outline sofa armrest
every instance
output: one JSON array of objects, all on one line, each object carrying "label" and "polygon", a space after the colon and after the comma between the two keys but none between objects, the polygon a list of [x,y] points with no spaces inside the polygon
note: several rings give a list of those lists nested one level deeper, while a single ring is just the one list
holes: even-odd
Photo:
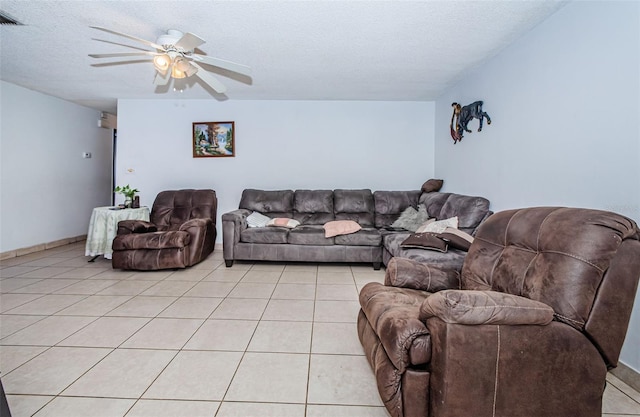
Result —
[{"label": "sofa armrest", "polygon": [[425,299],[420,308],[420,318],[423,322],[432,317],[437,317],[447,323],[453,323],[469,325],[480,325],[484,324],[501,325],[547,325],[553,320],[554,309],[544,303],[515,295],[492,291],[458,290],[446,290],[437,293]]},{"label": "sofa armrest", "polygon": [[135,233],[151,233],[157,231],[157,227],[152,223],[147,221],[139,220],[123,220],[118,222],[118,226],[117,235],[121,235]]},{"label": "sofa armrest", "polygon": [[251,211],[246,209],[237,209],[222,215],[223,248],[223,255],[225,260],[229,261],[233,261],[234,245],[240,241],[240,233],[247,228],[246,218],[251,214]]},{"label": "sofa armrest", "polygon": [[412,260],[405,258],[394,257],[389,262],[386,268],[385,279],[385,285],[404,288],[408,288],[426,291],[433,292],[449,289],[460,289],[460,279],[458,271],[451,269],[442,269]]}]

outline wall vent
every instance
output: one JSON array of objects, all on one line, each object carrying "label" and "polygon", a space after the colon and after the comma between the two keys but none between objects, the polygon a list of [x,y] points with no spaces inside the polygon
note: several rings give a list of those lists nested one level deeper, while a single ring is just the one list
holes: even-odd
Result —
[{"label": "wall vent", "polygon": [[23,23],[19,22],[4,12],[0,10],[0,25],[23,25]]}]

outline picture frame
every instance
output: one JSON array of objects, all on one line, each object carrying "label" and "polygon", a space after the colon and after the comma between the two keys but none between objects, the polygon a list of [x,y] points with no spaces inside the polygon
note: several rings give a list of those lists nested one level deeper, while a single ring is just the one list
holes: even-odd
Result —
[{"label": "picture frame", "polygon": [[221,122],[194,122],[192,125],[192,149],[194,158],[217,157],[235,157],[235,126],[233,121],[223,121]]}]

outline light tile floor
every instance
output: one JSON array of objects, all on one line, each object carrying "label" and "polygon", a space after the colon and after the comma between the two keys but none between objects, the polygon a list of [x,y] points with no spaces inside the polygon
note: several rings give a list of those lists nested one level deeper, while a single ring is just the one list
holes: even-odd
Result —
[{"label": "light tile floor", "polygon": [[[356,335],[357,291],[368,281],[383,281],[384,271],[375,271],[368,265],[332,265],[265,263],[238,263],[226,269],[219,249],[203,262],[187,270],[146,272],[112,270],[110,262],[101,258],[90,264],[84,254],[84,243],[77,243],[0,262],[0,373],[13,416],[116,417],[120,416],[301,417],[388,417],[377,393],[375,381]],[[640,394],[611,374],[604,398],[603,417],[640,416]]]}]

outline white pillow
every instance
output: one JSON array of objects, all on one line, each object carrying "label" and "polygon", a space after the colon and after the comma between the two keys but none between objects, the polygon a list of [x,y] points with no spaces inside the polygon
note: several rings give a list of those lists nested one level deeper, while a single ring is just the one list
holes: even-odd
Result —
[{"label": "white pillow", "polygon": [[447,227],[450,227],[456,229],[458,228],[458,216],[447,219],[436,221],[428,221],[421,226],[416,231],[416,233],[423,233],[428,232],[439,233],[443,233]]},{"label": "white pillow", "polygon": [[268,217],[258,212],[253,211],[246,219],[249,228],[250,227],[265,227],[271,218]]}]

